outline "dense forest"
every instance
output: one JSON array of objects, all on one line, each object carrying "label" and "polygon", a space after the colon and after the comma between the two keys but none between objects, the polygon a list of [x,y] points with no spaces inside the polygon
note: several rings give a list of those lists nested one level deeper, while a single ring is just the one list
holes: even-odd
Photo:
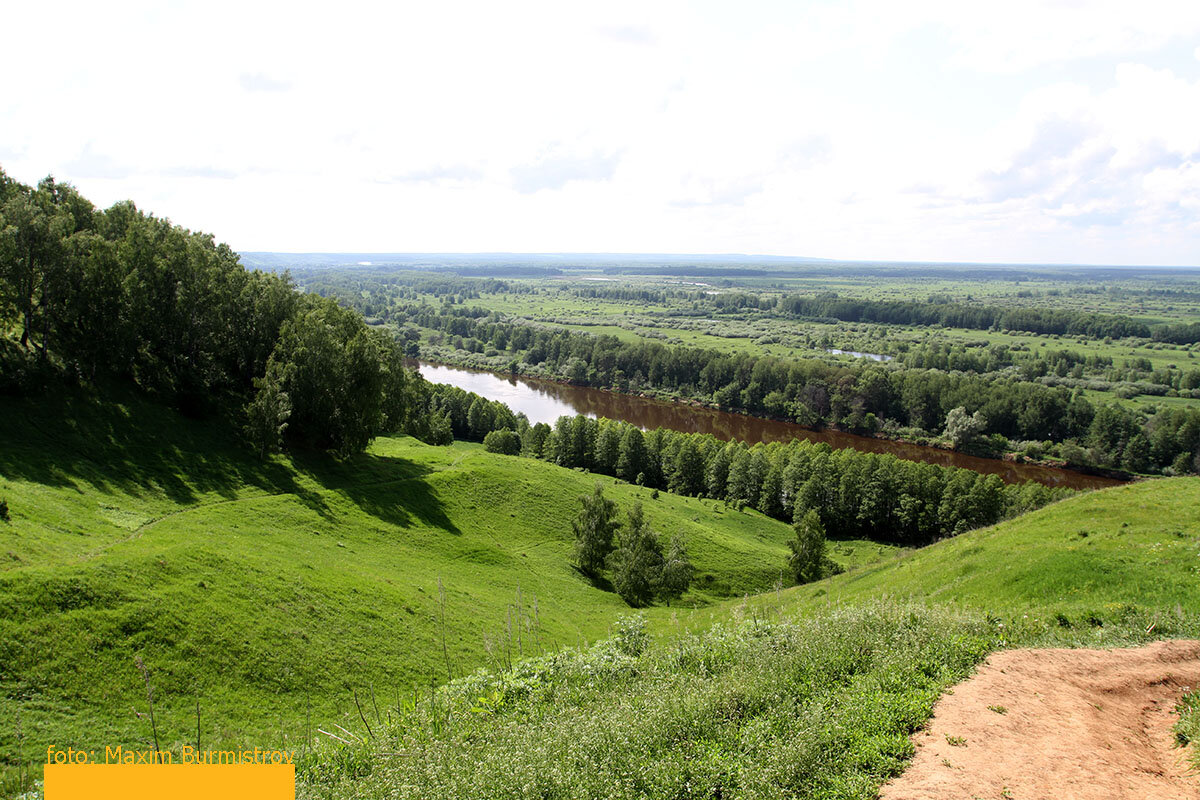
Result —
[{"label": "dense forest", "polygon": [[0,173],[0,319],[12,332],[0,341],[0,391],[32,391],[54,375],[81,382],[123,380],[191,414],[227,414],[243,422],[251,439],[263,450],[278,448],[283,434],[312,445],[345,453],[361,450],[374,435],[404,427],[417,385],[394,338],[367,326],[359,313],[320,296],[299,293],[287,276],[243,269],[235,252],[206,234],[196,233],[143,212],[127,201],[100,211],[70,186],[48,178],[31,188]]},{"label": "dense forest", "polygon": [[981,305],[967,305],[933,300],[925,302],[875,301],[839,297],[835,294],[823,294],[815,297],[791,296],[780,299],[778,307],[785,313],[804,318],[830,318],[845,321],[867,321],[891,324],[918,325],[938,325],[979,330],[998,329],[1018,330],[1039,333],[1121,338],[1128,336],[1148,337],[1152,334],[1149,326],[1132,318],[1045,309],[1009,308]]}]

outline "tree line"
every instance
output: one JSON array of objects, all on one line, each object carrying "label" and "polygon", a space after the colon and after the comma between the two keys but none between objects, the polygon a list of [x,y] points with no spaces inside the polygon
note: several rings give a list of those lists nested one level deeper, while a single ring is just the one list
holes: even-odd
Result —
[{"label": "tree line", "polygon": [[[943,434],[951,410],[961,408],[984,423],[973,446],[987,448],[987,436],[1026,442],[1074,443],[1069,450],[1073,463],[1137,471],[1200,472],[1200,409],[1161,409],[1149,418],[1139,411],[1115,405],[1094,405],[1082,391],[1025,380],[1020,373],[982,374],[911,368],[888,364],[844,364],[815,359],[773,357],[643,341],[624,342],[615,337],[505,321],[481,308],[423,306],[405,307],[402,318],[418,326],[466,338],[480,344],[475,351],[492,352],[509,368],[583,385],[629,392],[652,389],[707,402],[726,410],[792,421],[812,428],[831,426],[856,433],[875,434],[886,427],[934,436]],[[1051,362],[1056,365],[1079,364],[1076,357],[1057,352]],[[1097,422],[1098,409],[1107,409]]]},{"label": "tree line", "polygon": [[749,507],[789,523],[811,511],[817,514],[824,529],[841,538],[860,537],[909,544],[922,544],[1032,510],[1070,493],[1034,482],[1006,485],[997,477],[959,468],[906,461],[889,454],[877,454],[797,440],[787,443],[726,442],[708,434],[688,434],[661,428],[646,431],[623,421],[561,416],[554,426],[530,423],[503,404],[447,385],[427,385],[423,417],[445,421],[456,437],[485,442],[490,451],[543,459],[560,466],[612,476],[654,489],[723,501],[739,508]]},{"label": "tree line", "polygon": [[796,317],[832,319],[847,322],[866,322],[907,325],[930,325],[981,330],[1017,330],[1050,335],[1080,335],[1095,338],[1151,337],[1151,330],[1148,325],[1130,317],[1051,309],[1016,308],[943,302],[884,301],[840,297],[834,293],[824,293],[814,296],[792,295],[781,298],[776,306],[780,312]]},{"label": "tree line", "polygon": [[0,172],[0,319],[16,328],[13,336],[0,339],[0,390],[30,391],[52,373],[83,382],[120,379],[193,415],[231,413],[263,452],[277,448],[285,437],[348,454],[363,449],[373,436],[404,427],[418,384],[403,363],[404,354],[394,338],[370,329],[359,314],[325,298],[298,292],[288,276],[244,270],[236,253],[207,234],[193,232],[123,202],[99,210],[72,187],[48,177],[32,188]]}]

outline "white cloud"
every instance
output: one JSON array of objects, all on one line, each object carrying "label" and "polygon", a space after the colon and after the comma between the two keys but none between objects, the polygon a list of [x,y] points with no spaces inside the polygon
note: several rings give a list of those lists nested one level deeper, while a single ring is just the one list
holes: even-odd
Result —
[{"label": "white cloud", "polygon": [[0,95],[0,166],[26,182],[52,172],[103,204],[125,198],[245,249],[300,250],[758,252],[869,258],[1196,263],[1200,98],[1193,61],[1170,63],[1179,43],[1200,34],[1200,3],[1014,2],[1001,7],[937,0],[893,2],[775,2],[745,7],[681,2],[580,4],[487,1],[434,4],[297,4],[285,15],[250,3],[21,5],[9,13],[12,30],[54,31],[56,59],[42,59],[39,37],[14,37],[0,53],[0,69],[17,76]]},{"label": "white cloud", "polygon": [[252,92],[285,92],[291,89],[291,83],[287,81],[276,79],[261,73],[242,73],[239,77],[239,82],[243,89]]}]

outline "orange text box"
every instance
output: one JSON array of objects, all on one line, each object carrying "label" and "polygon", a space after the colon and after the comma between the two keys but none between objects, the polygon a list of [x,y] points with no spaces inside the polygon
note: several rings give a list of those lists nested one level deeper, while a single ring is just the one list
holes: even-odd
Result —
[{"label": "orange text box", "polygon": [[290,764],[259,764],[199,765],[177,764],[47,764],[44,773],[44,800],[159,800],[164,797],[179,800],[295,800],[295,767]]}]

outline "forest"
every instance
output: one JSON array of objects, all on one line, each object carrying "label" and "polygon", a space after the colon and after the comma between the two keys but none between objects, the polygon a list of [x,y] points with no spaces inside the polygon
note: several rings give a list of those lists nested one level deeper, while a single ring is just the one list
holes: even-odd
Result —
[{"label": "forest", "polygon": [[196,233],[141,211],[129,201],[99,211],[72,187],[49,178],[32,187],[13,181],[0,169],[0,320],[11,320],[12,335],[0,339],[0,391],[14,393],[44,390],[55,379],[94,384],[116,379],[191,414],[232,417],[245,426],[247,436],[264,451],[278,448],[284,434],[295,440],[344,453],[361,451],[376,434],[403,429],[416,387],[396,338],[367,326],[360,314],[329,299],[298,292],[288,276],[244,269],[236,253],[207,234]]}]

